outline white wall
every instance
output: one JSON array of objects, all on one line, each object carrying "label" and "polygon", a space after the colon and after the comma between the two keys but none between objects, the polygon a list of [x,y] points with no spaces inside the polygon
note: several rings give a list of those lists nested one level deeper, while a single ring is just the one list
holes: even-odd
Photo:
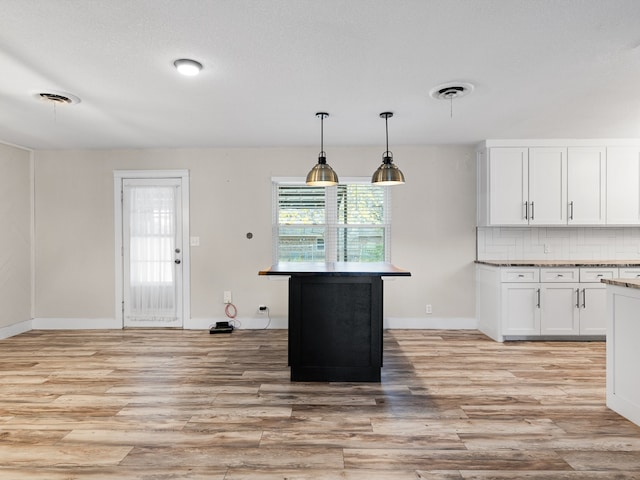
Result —
[{"label": "white wall", "polygon": [[32,197],[30,152],[22,149],[0,144],[0,338],[17,332],[8,327],[30,321],[31,313],[31,206]]},{"label": "white wall", "polygon": [[[35,291],[35,317],[40,318],[78,318],[89,323],[114,316],[114,253],[113,170],[140,169],[189,169],[191,178],[191,236],[200,236],[200,246],[191,249],[191,316],[203,323],[223,319],[222,291],[230,289],[244,325],[257,327],[266,322],[254,312],[259,304],[267,304],[277,324],[287,316],[287,283],[257,276],[257,271],[271,264],[271,178],[281,176],[304,176],[317,160],[317,148],[259,148],[253,149],[213,149],[66,151],[35,151],[36,232]],[[394,160],[404,172],[408,183],[392,189],[392,262],[412,272],[412,277],[385,282],[385,317],[399,320],[415,327],[426,326],[429,319],[474,319],[475,201],[475,152],[473,148],[448,146],[394,147]],[[341,176],[369,176],[381,161],[382,148],[337,148],[327,150],[328,161]],[[425,315],[425,303],[433,304],[433,317]],[[246,239],[246,232],[253,232],[253,240]]]}]

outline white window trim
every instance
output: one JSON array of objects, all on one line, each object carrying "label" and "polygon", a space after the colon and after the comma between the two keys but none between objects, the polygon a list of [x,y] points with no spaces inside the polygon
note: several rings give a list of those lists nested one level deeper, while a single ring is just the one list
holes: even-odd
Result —
[{"label": "white window trim", "polygon": [[[277,185],[305,185],[305,177],[272,177],[272,259],[274,263],[278,262],[279,255],[278,248],[278,218],[277,214],[278,210]],[[392,198],[391,191],[389,186],[384,186],[385,192],[384,217],[387,223],[383,224],[384,228],[384,254],[385,262],[391,262],[391,206]],[[370,177],[340,177],[340,184],[371,184]],[[338,227],[330,227],[337,224],[336,211],[335,205],[327,209],[327,220],[326,229]],[[336,246],[329,243],[337,241],[337,235],[332,235],[327,231],[325,237],[325,249],[332,252],[331,248]],[[381,225],[362,225],[364,226],[378,227]],[[335,187],[324,187],[330,189]],[[329,222],[333,220],[333,224]]]}]

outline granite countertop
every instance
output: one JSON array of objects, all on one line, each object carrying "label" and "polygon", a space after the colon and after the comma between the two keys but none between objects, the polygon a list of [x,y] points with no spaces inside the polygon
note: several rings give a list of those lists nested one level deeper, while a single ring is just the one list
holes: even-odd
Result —
[{"label": "granite countertop", "polygon": [[593,267],[614,268],[621,267],[625,268],[640,267],[640,260],[476,260],[475,263],[493,266],[504,267]]},{"label": "granite countertop", "polygon": [[636,289],[640,289],[640,280],[624,279],[602,279],[601,282],[611,285],[618,286],[627,287]]}]

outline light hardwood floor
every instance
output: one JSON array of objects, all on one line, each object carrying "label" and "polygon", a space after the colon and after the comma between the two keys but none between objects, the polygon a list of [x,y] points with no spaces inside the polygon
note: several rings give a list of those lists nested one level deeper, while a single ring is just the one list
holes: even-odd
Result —
[{"label": "light hardwood floor", "polygon": [[381,384],[291,383],[288,378],[286,330],[236,331],[232,334],[213,335],[200,331],[158,330],[128,330],[120,331],[34,331],[0,341],[0,478],[13,480],[126,479],[298,480],[503,479],[640,479],[640,428],[605,407],[605,342],[579,343],[547,342],[497,343],[474,331],[391,331],[385,333],[385,364]]}]

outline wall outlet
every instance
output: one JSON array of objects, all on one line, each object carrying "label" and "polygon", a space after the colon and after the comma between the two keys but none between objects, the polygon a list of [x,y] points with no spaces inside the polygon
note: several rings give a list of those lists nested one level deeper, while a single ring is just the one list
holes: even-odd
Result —
[{"label": "wall outlet", "polygon": [[260,315],[264,315],[267,313],[268,309],[269,308],[265,305],[259,305],[258,308],[258,314]]},{"label": "wall outlet", "polygon": [[431,314],[433,313],[432,309],[432,305],[431,304],[427,304],[426,307],[426,314],[430,315]]},{"label": "wall outlet", "polygon": [[550,245],[545,243],[544,246],[544,252],[545,254],[550,253],[551,253],[551,247]]},{"label": "wall outlet", "polygon": [[232,295],[231,291],[224,291],[224,297],[223,295],[224,303],[226,304],[228,304],[232,303]]}]

